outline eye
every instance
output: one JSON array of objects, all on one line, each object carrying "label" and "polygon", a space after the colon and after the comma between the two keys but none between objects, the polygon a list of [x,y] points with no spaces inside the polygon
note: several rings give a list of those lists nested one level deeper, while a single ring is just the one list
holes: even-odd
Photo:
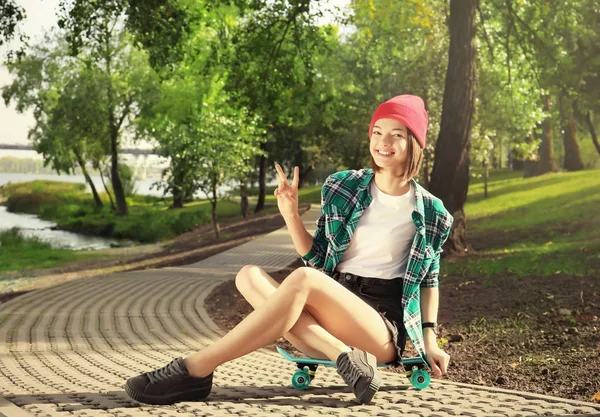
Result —
[{"label": "eye", "polygon": [[374,131],[373,134],[376,135],[381,135],[381,132],[378,131]]}]

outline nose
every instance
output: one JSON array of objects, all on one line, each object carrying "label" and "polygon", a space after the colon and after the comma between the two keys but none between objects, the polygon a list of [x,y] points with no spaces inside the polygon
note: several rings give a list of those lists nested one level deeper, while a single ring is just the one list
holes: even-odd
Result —
[{"label": "nose", "polygon": [[381,146],[386,147],[392,147],[393,139],[391,135],[386,135],[382,138],[381,142]]}]

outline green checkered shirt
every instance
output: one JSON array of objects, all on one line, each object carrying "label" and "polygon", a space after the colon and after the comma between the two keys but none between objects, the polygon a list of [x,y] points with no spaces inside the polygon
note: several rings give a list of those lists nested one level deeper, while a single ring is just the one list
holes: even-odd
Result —
[{"label": "green checkered shirt", "polygon": [[[426,358],[421,323],[420,298],[420,287],[438,287],[438,281],[441,247],[448,237],[454,220],[441,201],[419,185],[416,181],[412,180],[416,198],[415,207],[412,217],[416,230],[404,276],[403,292],[401,302],[407,334],[421,357]],[[313,237],[313,245],[309,253],[301,257],[306,265],[321,269],[325,274],[332,276],[345,251],[348,247],[353,234],[357,227],[362,214],[372,201],[370,185],[375,173],[370,169],[342,171],[329,176],[322,187],[321,215],[317,221],[317,229]],[[398,271],[398,276],[402,276],[402,271]]]}]

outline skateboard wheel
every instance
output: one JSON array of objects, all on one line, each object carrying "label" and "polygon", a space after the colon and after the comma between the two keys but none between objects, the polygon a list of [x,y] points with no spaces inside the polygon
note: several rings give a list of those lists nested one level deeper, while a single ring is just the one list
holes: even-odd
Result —
[{"label": "skateboard wheel", "polygon": [[299,390],[303,390],[307,389],[310,384],[310,377],[306,371],[302,370],[298,370],[293,374],[292,379],[292,384],[295,389]]},{"label": "skateboard wheel", "polygon": [[410,379],[411,383],[417,390],[421,390],[427,388],[430,383],[430,375],[426,371],[422,369],[418,369],[413,371]]}]

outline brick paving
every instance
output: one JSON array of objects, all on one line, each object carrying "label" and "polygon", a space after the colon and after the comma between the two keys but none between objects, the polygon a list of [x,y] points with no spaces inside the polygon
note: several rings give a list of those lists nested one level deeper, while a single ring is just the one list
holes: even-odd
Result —
[{"label": "brick paving", "polygon": [[[231,278],[244,264],[257,264],[272,272],[286,266],[297,258],[285,228],[190,266],[121,273],[72,281],[24,295],[0,306],[0,417],[49,416],[292,416],[329,415],[352,416],[492,416],[577,415],[600,416],[600,405],[532,394],[435,380],[427,390],[416,391],[402,374],[385,373],[382,388],[371,405],[356,404],[333,369],[319,369],[316,379],[307,391],[293,390],[290,381],[294,367],[273,352],[262,350],[222,366],[216,372],[213,392],[206,402],[185,402],[170,406],[146,406],[129,399],[122,387],[128,377],[165,364],[173,358],[198,350],[219,338],[222,332],[204,311],[204,301],[214,287]],[[308,228],[313,230],[316,213],[314,209],[303,216]]]}]

